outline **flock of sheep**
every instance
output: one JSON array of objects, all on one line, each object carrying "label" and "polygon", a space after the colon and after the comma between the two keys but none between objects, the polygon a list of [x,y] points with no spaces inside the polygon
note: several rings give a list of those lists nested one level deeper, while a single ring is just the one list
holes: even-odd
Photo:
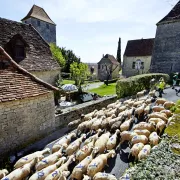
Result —
[{"label": "flock of sheep", "polygon": [[[21,158],[15,163],[14,168],[15,170],[10,173],[6,170],[0,170],[0,179],[5,180],[20,180],[24,179],[35,180],[66,180],[69,175],[71,179],[75,179],[79,180],[83,179],[104,180],[116,180],[116,176],[102,172],[107,162],[108,158],[116,157],[116,152],[124,141],[128,141],[131,149],[131,155],[135,157],[136,160],[140,160],[146,158],[150,153],[151,147],[155,148],[158,144],[161,134],[171,119],[172,114],[169,108],[175,104],[164,99],[156,99],[154,107],[152,105],[154,92],[150,92],[148,97],[139,99],[140,97],[144,95],[144,91],[137,93],[137,99],[130,99],[123,102],[117,101],[100,110],[95,110],[92,112],[83,116],[80,120],[73,121],[67,126],[72,127],[77,126],[77,132],[72,132],[68,134],[55,143],[52,148],[52,151],[48,148],[33,153]],[[76,164],[70,176],[69,166],[74,162]],[[76,139],[72,141],[75,137]]]}]

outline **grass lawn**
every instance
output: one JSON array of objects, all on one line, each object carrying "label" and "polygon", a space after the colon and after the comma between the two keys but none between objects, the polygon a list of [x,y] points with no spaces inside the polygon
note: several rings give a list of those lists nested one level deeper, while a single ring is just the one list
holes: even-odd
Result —
[{"label": "grass lawn", "polygon": [[64,79],[62,82],[62,84],[74,84],[76,82],[73,80],[68,80]]},{"label": "grass lawn", "polygon": [[116,93],[116,83],[111,83],[113,84],[110,84],[107,86],[103,84],[104,85],[102,85],[98,88],[93,89],[89,90],[90,92],[97,93],[97,94],[102,96],[107,95],[115,95]]}]

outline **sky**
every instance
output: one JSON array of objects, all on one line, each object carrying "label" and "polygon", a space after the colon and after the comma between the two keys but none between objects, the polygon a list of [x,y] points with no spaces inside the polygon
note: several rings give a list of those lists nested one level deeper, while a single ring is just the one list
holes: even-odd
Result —
[{"label": "sky", "polygon": [[80,57],[82,62],[97,63],[101,59],[103,54],[110,54],[116,56],[119,36],[121,39],[121,55],[123,56],[126,45],[128,40],[147,38],[154,38],[156,31],[156,23],[160,20],[172,9],[173,5],[177,3],[177,0],[110,0],[39,0],[5,0],[7,1],[0,0],[1,5],[0,8],[0,17],[12,20],[19,21],[24,18],[34,4],[42,7],[56,24],[57,38],[57,45],[61,47],[66,47],[66,49],[72,49],[77,56]]}]

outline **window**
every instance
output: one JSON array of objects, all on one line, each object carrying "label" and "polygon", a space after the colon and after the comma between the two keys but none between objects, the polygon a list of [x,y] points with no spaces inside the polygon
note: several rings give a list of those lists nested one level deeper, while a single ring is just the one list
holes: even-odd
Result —
[{"label": "window", "polygon": [[17,60],[21,60],[25,58],[25,49],[24,44],[21,40],[17,39],[14,46],[14,58]]},{"label": "window", "polygon": [[40,26],[40,22],[41,21],[37,20],[37,25]]},{"label": "window", "polygon": [[135,62],[133,62],[132,67],[132,69],[135,69]]},{"label": "window", "polygon": [[101,69],[103,69],[103,67],[105,66],[101,65]]},{"label": "window", "polygon": [[144,69],[144,62],[141,62],[141,69]]},{"label": "window", "polygon": [[0,62],[0,70],[5,69],[5,63],[4,62]]},{"label": "window", "polygon": [[98,69],[100,69],[100,64],[98,64]]},{"label": "window", "polygon": [[46,23],[46,28],[49,29],[49,24]]}]

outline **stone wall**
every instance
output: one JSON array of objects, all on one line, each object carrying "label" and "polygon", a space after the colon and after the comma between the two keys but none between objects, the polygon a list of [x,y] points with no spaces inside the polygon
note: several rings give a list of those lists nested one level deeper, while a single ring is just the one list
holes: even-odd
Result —
[{"label": "stone wall", "polygon": [[[56,25],[51,24],[34,18],[30,18],[22,22],[29,24],[32,24],[33,26],[40,34],[48,43],[56,43]],[[40,25],[38,25],[38,21],[40,21]]]},{"label": "stone wall", "polygon": [[63,127],[67,126],[68,123],[73,121],[79,119],[81,114],[86,114],[91,112],[95,110],[95,109],[99,110],[103,108],[103,107],[107,107],[108,104],[115,102],[115,101],[117,98],[116,94],[115,96],[107,97],[101,98],[103,99],[88,102],[81,104],[65,109],[64,109],[62,114],[56,115],[55,120],[55,124],[56,128]]},{"label": "stone wall", "polygon": [[29,144],[38,140],[45,136],[49,133],[55,130],[55,118],[54,114],[55,110],[54,101],[54,96],[53,91],[44,95],[33,97],[35,98],[28,98],[20,100],[7,102],[3,103],[0,103],[0,156],[4,155],[8,153],[13,153],[24,147]]},{"label": "stone wall", "polygon": [[124,56],[123,59],[123,65],[122,72],[123,76],[128,77],[138,75],[138,71],[137,70],[132,68],[133,62],[137,62],[135,61],[139,59],[143,62],[144,62],[144,69],[139,71],[139,74],[144,74],[149,72],[150,68],[151,60],[151,56],[146,56],[130,57]]},{"label": "stone wall", "polygon": [[32,71],[31,73],[44,81],[50,84],[55,85],[55,83],[59,76],[60,79],[60,70],[53,70],[51,71],[34,71],[34,72]]},{"label": "stone wall", "polygon": [[154,44],[152,59],[151,68],[151,72],[169,73],[167,74],[169,74],[173,72],[179,72],[180,70],[180,58],[179,54],[180,44],[180,35],[179,31],[180,27],[180,22],[172,22],[174,23],[161,24],[157,26],[156,36]]}]

